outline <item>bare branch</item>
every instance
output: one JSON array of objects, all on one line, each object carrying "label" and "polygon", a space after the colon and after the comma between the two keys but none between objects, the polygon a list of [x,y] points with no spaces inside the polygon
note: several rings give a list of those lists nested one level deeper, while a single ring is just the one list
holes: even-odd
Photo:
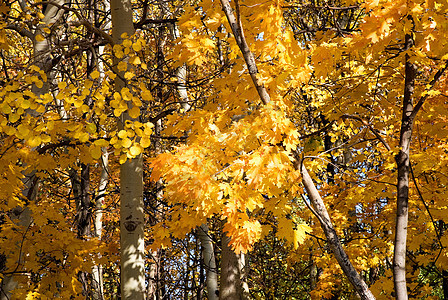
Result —
[{"label": "bare branch", "polygon": [[24,28],[19,26],[16,24],[10,24],[6,26],[5,29],[8,29],[13,30],[20,34],[21,36],[26,37],[27,37],[32,40],[34,39],[34,34],[28,30]]},{"label": "bare branch", "polygon": [[[442,68],[438,70],[433,79],[429,84],[430,86],[429,90],[433,88],[445,71],[447,70],[448,66],[448,61],[446,61],[445,66]],[[428,97],[429,96],[426,92],[426,94],[420,98],[416,105],[415,105],[410,117],[413,120],[420,109],[424,103],[424,102]]]},{"label": "bare branch", "polygon": [[377,130],[373,128],[371,124],[366,120],[360,117],[352,115],[345,114],[341,117],[344,118],[352,119],[360,121],[363,125],[367,126],[369,129],[376,137],[386,148],[389,152],[391,149],[391,148],[381,135],[377,132]]}]

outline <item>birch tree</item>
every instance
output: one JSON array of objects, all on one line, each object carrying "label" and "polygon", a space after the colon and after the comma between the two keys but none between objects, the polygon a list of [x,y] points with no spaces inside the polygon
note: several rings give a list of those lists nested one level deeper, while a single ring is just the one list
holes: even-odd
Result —
[{"label": "birch tree", "polygon": [[[122,299],[145,299],[145,261],[144,228],[145,224],[143,206],[143,166],[142,155],[136,157],[128,160],[121,165],[120,172],[120,227],[121,237],[120,241],[121,261],[121,289]],[[126,0],[115,0],[110,3],[112,22],[112,35],[115,43],[120,44],[125,36],[132,36],[134,32],[132,6],[130,1]],[[119,128],[123,130],[128,122],[136,119],[130,117],[126,110],[121,115],[119,121]],[[117,76],[115,83],[115,89],[119,94],[126,85],[121,76]]]}]

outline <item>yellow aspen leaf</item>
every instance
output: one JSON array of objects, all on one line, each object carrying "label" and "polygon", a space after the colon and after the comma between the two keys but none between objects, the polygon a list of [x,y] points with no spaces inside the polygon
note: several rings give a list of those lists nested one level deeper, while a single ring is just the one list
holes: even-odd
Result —
[{"label": "yellow aspen leaf", "polygon": [[17,127],[17,137],[22,139],[26,138],[29,134],[30,133],[30,129],[27,125],[21,124]]},{"label": "yellow aspen leaf", "polygon": [[122,51],[118,51],[114,52],[114,55],[118,58],[120,59],[124,57],[124,52]]},{"label": "yellow aspen leaf", "polygon": [[110,102],[110,106],[113,108],[118,108],[120,106],[120,102],[117,100],[111,100]]},{"label": "yellow aspen leaf", "polygon": [[115,146],[115,144],[116,146],[119,140],[116,136],[113,136],[110,140],[110,144]]},{"label": "yellow aspen leaf", "polygon": [[130,130],[128,131],[127,132],[127,137],[131,138],[135,136],[135,134],[134,130]]},{"label": "yellow aspen leaf", "polygon": [[40,68],[38,66],[34,65],[33,64],[30,68],[30,71],[35,72],[40,72]]},{"label": "yellow aspen leaf", "polygon": [[5,114],[10,114],[11,112],[11,108],[8,104],[4,103],[1,108],[1,111]]},{"label": "yellow aspen leaf", "polygon": [[153,99],[153,98],[149,90],[144,90],[141,94],[141,95],[143,99],[143,100],[148,101],[152,101]]},{"label": "yellow aspen leaf", "polygon": [[135,129],[134,127],[134,131],[135,135],[140,136],[140,138],[143,134],[143,130],[139,127],[136,127]]},{"label": "yellow aspen leaf", "polygon": [[142,147],[139,145],[134,145],[129,149],[129,153],[133,156],[135,157],[135,156],[139,155],[142,151]]},{"label": "yellow aspen leaf", "polygon": [[102,154],[102,152],[101,147],[96,146],[92,146],[94,147],[91,147],[90,154],[91,152],[92,158],[96,159],[100,159]]},{"label": "yellow aspen leaf", "polygon": [[128,112],[128,113],[131,118],[135,118],[139,117],[140,113],[140,108],[136,106],[133,106]]},{"label": "yellow aspen leaf", "polygon": [[39,42],[41,42],[45,40],[45,38],[40,34],[38,34],[35,36],[35,40]]},{"label": "yellow aspen leaf", "polygon": [[52,33],[51,32],[50,28],[46,27],[42,29],[44,30],[43,31],[48,34]]},{"label": "yellow aspen leaf", "polygon": [[41,140],[43,143],[47,143],[51,142],[51,136],[45,134],[41,134],[43,135],[40,135]]},{"label": "yellow aspen leaf", "polygon": [[35,80],[35,84],[38,88],[42,88],[43,86],[43,82],[41,80],[37,80],[36,82]]},{"label": "yellow aspen leaf", "polygon": [[41,105],[40,106],[36,106],[38,107],[33,109],[38,113],[44,113],[46,110],[45,106]]},{"label": "yellow aspen leaf", "polygon": [[152,129],[154,125],[152,123],[148,122],[144,124],[144,133],[143,131],[144,136],[148,136],[149,137],[152,133],[153,132]]},{"label": "yellow aspen leaf", "polygon": [[41,143],[42,141],[40,136],[31,136],[31,137],[27,139],[26,143],[31,147],[33,148],[38,147]]},{"label": "yellow aspen leaf", "polygon": [[101,147],[105,147],[109,146],[109,142],[107,140],[103,139],[99,139],[95,141],[94,140],[94,144]]},{"label": "yellow aspen leaf", "polygon": [[15,134],[16,130],[14,127],[10,126],[6,126],[4,127],[3,128],[3,132],[8,135],[11,136]]},{"label": "yellow aspen leaf", "polygon": [[114,112],[114,116],[117,117],[121,116],[121,114],[126,110],[120,109],[115,109]]},{"label": "yellow aspen leaf", "polygon": [[18,121],[20,117],[20,114],[16,113],[11,113],[8,117],[8,118],[11,123],[14,123]]},{"label": "yellow aspen leaf", "polygon": [[127,70],[128,66],[128,65],[125,61],[121,61],[119,62],[117,67],[118,71],[123,72]]},{"label": "yellow aspen leaf", "polygon": [[115,52],[119,52],[122,51],[123,47],[121,45],[117,44],[116,43],[113,47],[113,51]]},{"label": "yellow aspen leaf", "polygon": [[86,113],[90,111],[90,109],[88,105],[84,104],[81,106],[81,109],[82,113]]},{"label": "yellow aspen leaf", "polygon": [[76,98],[75,102],[74,100],[74,105],[76,108],[80,108],[84,103],[83,100],[82,100],[78,98]]},{"label": "yellow aspen leaf", "polygon": [[119,138],[123,139],[127,137],[127,131],[125,130],[120,130],[117,135],[118,135]]},{"label": "yellow aspen leaf", "polygon": [[141,43],[140,41],[136,41],[136,42],[132,44],[132,46],[133,50],[137,52],[141,51],[142,47]]},{"label": "yellow aspen leaf", "polygon": [[28,109],[31,105],[30,101],[27,99],[25,99],[21,102],[20,107],[24,109]]},{"label": "yellow aspen leaf", "polygon": [[97,128],[95,124],[91,123],[87,125],[86,128],[87,132],[91,133],[91,134],[95,133]]},{"label": "yellow aspen leaf", "polygon": [[142,137],[140,141],[140,145],[144,148],[146,148],[150,146],[151,142],[150,138],[145,136],[143,137]]},{"label": "yellow aspen leaf", "polygon": [[128,39],[125,39],[122,44],[124,47],[128,48],[132,46],[132,42]]},{"label": "yellow aspen leaf", "polygon": [[60,82],[58,82],[58,88],[61,90],[66,88],[67,87],[67,83],[62,81]]},{"label": "yellow aspen leaf", "polygon": [[134,97],[132,97],[132,102],[134,105],[139,107],[143,105],[142,104],[141,100],[137,97],[132,96]]},{"label": "yellow aspen leaf", "polygon": [[92,79],[96,79],[99,78],[100,74],[99,71],[95,70],[90,74],[90,75]]},{"label": "yellow aspen leaf", "polygon": [[119,159],[119,163],[122,164],[124,164],[127,160],[127,156],[126,154],[122,154]]},{"label": "yellow aspen leaf", "polygon": [[141,61],[139,57],[135,55],[135,56],[130,57],[129,59],[129,63],[134,64],[132,65],[137,65],[141,64]]},{"label": "yellow aspen leaf", "polygon": [[133,72],[126,72],[124,76],[126,80],[128,80],[132,79],[135,75]]},{"label": "yellow aspen leaf", "polygon": [[128,138],[126,138],[121,141],[121,146],[125,148],[128,148],[132,145],[132,141]]},{"label": "yellow aspen leaf", "polygon": [[113,96],[115,100],[120,101],[121,101],[122,97],[121,99],[121,94],[117,92],[114,92]]},{"label": "yellow aspen leaf", "polygon": [[132,98],[132,95],[129,89],[130,88],[123,88],[121,91],[121,93],[123,100],[128,101]]},{"label": "yellow aspen leaf", "polygon": [[84,132],[80,133],[78,138],[80,142],[83,142],[84,143],[88,141],[89,139],[89,134],[87,132]]}]

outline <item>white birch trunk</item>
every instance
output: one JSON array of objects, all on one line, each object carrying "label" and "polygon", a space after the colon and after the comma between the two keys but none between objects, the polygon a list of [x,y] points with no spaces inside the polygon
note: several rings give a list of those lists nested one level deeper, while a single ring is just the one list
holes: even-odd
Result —
[{"label": "white birch trunk", "polygon": [[197,230],[197,234],[202,246],[202,256],[204,264],[206,271],[206,281],[208,300],[219,300],[218,278],[217,273],[216,262],[212,240],[208,233],[208,227],[206,224],[202,224]]},{"label": "white birch trunk", "polygon": [[[143,160],[141,154],[133,159],[129,159],[120,167],[120,198],[121,204],[120,208],[121,256],[121,299],[125,300],[127,299],[138,300],[145,299],[145,257],[144,234],[144,214],[143,191]],[[132,5],[130,0],[111,0],[110,4],[112,21],[112,32],[114,43],[122,43],[121,34],[126,33],[131,37],[134,33],[132,9]],[[134,121],[126,111],[120,116],[119,124],[122,129],[126,121]],[[115,90],[120,91],[124,87],[125,83],[117,76],[115,83]]]},{"label": "white birch trunk", "polygon": [[[102,148],[102,155],[101,159],[102,163],[102,171],[100,177],[100,181],[98,191],[98,196],[96,200],[95,206],[94,223],[94,236],[101,240],[102,233],[102,219],[103,211],[104,197],[106,189],[108,182],[108,155],[107,148]],[[103,279],[103,270],[102,265],[96,265],[92,267],[92,295],[94,300],[104,300]]]}]

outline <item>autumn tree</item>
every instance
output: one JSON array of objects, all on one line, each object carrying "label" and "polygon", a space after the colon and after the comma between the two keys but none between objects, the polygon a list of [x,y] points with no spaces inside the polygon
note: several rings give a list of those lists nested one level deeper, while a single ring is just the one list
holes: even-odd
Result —
[{"label": "autumn tree", "polygon": [[[100,280],[95,270],[103,266],[105,299],[132,292],[134,282],[142,299],[146,285],[156,284],[155,298],[169,295],[186,299],[216,295],[219,272],[222,291],[241,288],[238,280],[247,280],[251,297],[279,297],[352,298],[429,298],[448,294],[446,263],[446,92],[446,1],[224,1],[115,1],[110,4],[99,0],[72,3],[10,0],[0,5],[0,85],[0,215],[2,297],[31,298],[85,298],[77,274],[85,274],[84,290]],[[132,244],[138,264],[132,266],[134,273],[119,267],[119,248],[125,255]],[[307,284],[301,288],[293,278],[280,276],[277,290],[266,287],[277,270],[296,273]],[[250,270],[240,278],[242,259],[226,268],[226,257],[241,257],[244,252]],[[25,210],[31,213],[26,225],[16,220]],[[18,288],[5,288],[9,278],[14,278]],[[122,255],[122,264],[132,261]],[[155,265],[156,275],[148,275]]]},{"label": "autumn tree", "polygon": [[[168,132],[182,131],[182,125],[196,135],[188,138],[187,147],[181,147],[173,154],[163,154],[153,163],[154,169],[160,169],[167,183],[167,194],[178,202],[183,211],[174,211],[175,220],[185,219],[185,208],[191,207],[194,215],[199,217],[198,206],[205,216],[210,216],[223,206],[220,214],[227,219],[226,229],[231,233],[234,250],[248,249],[253,240],[257,240],[263,231],[259,221],[255,218],[257,209],[273,210],[279,222],[290,223],[293,238],[299,234],[297,223],[307,215],[306,210],[297,215],[298,220],[290,221],[289,212],[269,206],[269,200],[279,203],[293,199],[302,188],[296,182],[301,178],[307,194],[303,201],[317,217],[322,226],[328,243],[343,270],[358,293],[364,298],[374,298],[364,280],[355,269],[342,246],[343,242],[359,265],[358,272],[384,263],[385,277],[391,271],[389,224],[394,224],[392,205],[395,192],[389,185],[394,186],[394,145],[395,129],[401,127],[401,110],[395,110],[395,103],[410,92],[401,93],[404,83],[399,79],[404,56],[415,50],[414,60],[423,59],[439,47],[431,45],[433,33],[438,23],[426,21],[437,17],[441,6],[402,2],[387,3],[379,6],[374,3],[367,2],[360,5],[348,2],[339,6],[326,4],[321,7],[306,3],[289,3],[283,7],[307,8],[311,10],[321,9],[332,20],[311,26],[312,19],[298,22],[309,35],[299,45],[296,41],[300,35],[285,29],[281,5],[268,3],[229,3],[223,0],[222,5],[203,1],[197,11],[186,12],[186,20],[180,19],[181,29],[190,31],[183,40],[188,47],[181,49],[189,63],[202,67],[216,58],[213,50],[219,38],[225,38],[218,29],[225,25],[227,33],[233,33],[234,39],[227,39],[234,63],[232,73],[214,81],[217,93],[198,113],[192,112],[188,121],[172,118],[176,127]],[[306,108],[294,103],[297,93],[312,99],[310,103],[328,124],[323,130],[337,146],[329,151],[334,156],[340,156],[350,152],[350,161],[346,159],[331,176],[329,184],[321,183],[328,157],[325,152],[307,156],[301,136],[319,135],[297,115]],[[420,91],[422,102],[430,96],[439,94],[433,90],[444,72],[443,51],[434,58],[428,58],[429,69],[421,74],[422,80],[428,82],[427,88]],[[415,31],[418,26],[426,29],[419,40],[422,46],[403,47],[406,34],[399,36],[400,29]],[[380,255],[369,258],[367,250],[350,249],[364,236],[373,243],[364,243],[377,250]],[[395,257],[403,257],[407,252],[400,250],[400,243],[396,242]],[[338,227],[334,229],[331,219],[333,213],[338,220]],[[309,174],[311,170],[318,175],[316,185]],[[239,122],[232,122],[232,115],[243,115]],[[170,224],[175,232],[181,232],[179,224]],[[202,43],[193,49],[192,38]],[[290,168],[292,159],[300,173]],[[359,201],[359,193],[369,200]],[[396,229],[397,236],[407,233]],[[403,281],[396,272],[395,281]],[[342,12],[348,12],[341,18],[335,19]],[[228,23],[222,21],[224,10]],[[401,208],[405,197],[399,196]],[[374,290],[376,294],[392,292],[383,291]],[[400,207],[399,216],[404,215]],[[359,13],[362,8],[367,14]],[[332,209],[327,213],[326,206]]]}]

